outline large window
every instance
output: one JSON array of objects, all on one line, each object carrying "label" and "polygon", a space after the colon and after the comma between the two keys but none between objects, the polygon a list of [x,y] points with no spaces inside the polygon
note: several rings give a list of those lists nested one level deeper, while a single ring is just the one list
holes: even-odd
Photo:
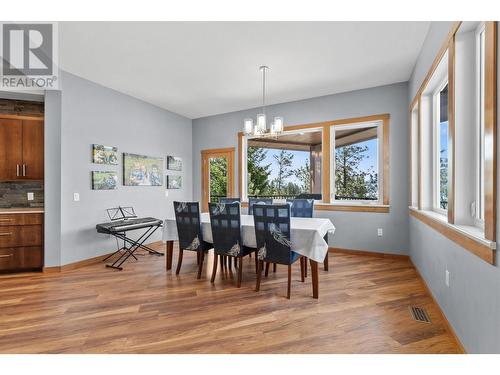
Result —
[{"label": "large window", "polygon": [[251,138],[247,139],[246,158],[246,197],[254,197],[280,199],[292,199],[298,197],[310,197],[321,201],[321,175],[322,133],[321,129],[288,131],[276,137],[262,138]]},{"label": "large window", "polygon": [[334,202],[357,202],[361,203],[380,202],[380,184],[381,172],[379,166],[379,154],[380,144],[379,137],[382,131],[382,121],[373,123],[372,122],[333,127],[332,136],[334,140],[332,143],[332,152],[334,156],[334,174],[332,182],[334,187]]},{"label": "large window", "polygon": [[362,211],[367,212],[389,212],[389,186],[388,182],[389,168],[389,114],[384,114],[357,118],[329,121],[317,124],[297,125],[286,127],[284,132],[276,137],[268,137],[254,138],[239,134],[239,190],[243,203],[250,197],[272,198],[281,200],[298,197],[314,199],[318,210]]}]

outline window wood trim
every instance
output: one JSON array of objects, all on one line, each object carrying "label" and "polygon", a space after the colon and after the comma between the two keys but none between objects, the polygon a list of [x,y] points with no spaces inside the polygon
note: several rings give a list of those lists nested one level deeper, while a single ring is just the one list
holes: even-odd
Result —
[{"label": "window wood trim", "polygon": [[[421,85],[410,104],[409,109],[410,116],[414,107],[418,104],[418,157],[419,161],[418,168],[419,183],[418,190],[418,209],[410,208],[410,214],[427,224],[458,244],[489,263],[495,264],[495,258],[496,250],[485,245],[479,240],[463,234],[455,224],[455,111],[455,36],[463,22],[455,22],[442,45]],[[447,219],[446,223],[438,221],[425,214],[422,205],[423,186],[421,169],[423,145],[422,139],[421,102],[422,95],[447,50],[449,55],[448,65],[449,99],[448,111],[449,115],[449,168],[451,168],[451,175],[449,189],[449,202]],[[497,142],[496,138],[497,116],[497,45],[498,21],[486,21],[485,26],[485,127],[484,133],[485,141],[491,147],[485,147],[484,168],[485,211],[484,240],[496,242],[497,159]],[[412,186],[410,185],[410,195]]]},{"label": "window wood trim", "polygon": [[208,212],[209,190],[209,176],[208,159],[218,157],[227,158],[228,165],[227,172],[228,170],[227,179],[227,197],[234,197],[234,156],[235,150],[234,146],[229,148],[224,148],[201,150],[201,163],[202,197],[202,212]]},{"label": "window wood trim", "polygon": [[495,264],[496,250],[471,236],[469,236],[460,231],[457,226],[446,222],[435,219],[421,210],[410,208],[409,214],[424,223],[467,250],[489,263],[493,265]]},{"label": "window wood trim", "polygon": [[[323,202],[315,204],[315,209],[321,211],[369,212],[382,213],[388,213],[390,210],[390,147],[389,143],[390,135],[389,130],[390,114],[382,114],[335,120],[315,123],[291,125],[284,127],[284,131],[291,131],[318,128],[322,128],[322,188]],[[331,203],[330,192],[330,170],[331,150],[330,131],[332,126],[340,126],[373,121],[382,121],[383,133],[382,141],[383,145],[383,158],[382,163],[383,179],[382,188],[383,199],[382,204],[361,204],[357,203],[349,204]],[[243,179],[243,144],[244,132],[238,132],[238,193],[240,198],[242,198]],[[242,202],[244,208],[247,202]]]}]

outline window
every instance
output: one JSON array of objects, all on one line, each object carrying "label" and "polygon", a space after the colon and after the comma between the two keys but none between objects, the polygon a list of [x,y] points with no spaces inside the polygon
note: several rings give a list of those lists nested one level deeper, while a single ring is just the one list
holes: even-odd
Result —
[{"label": "window", "polygon": [[434,168],[435,172],[434,179],[434,202],[433,207],[438,211],[446,211],[448,207],[448,174],[449,170],[448,165],[449,158],[448,153],[448,132],[449,128],[448,117],[448,82],[446,81],[437,90],[434,97],[434,107],[435,111],[434,124]]},{"label": "window", "polygon": [[246,150],[246,198],[252,197],[280,199],[292,199],[298,197],[310,197],[318,200],[322,199],[321,193],[322,185],[321,181],[322,163],[322,128],[317,129],[307,129],[295,131],[286,131],[277,137],[261,138],[248,138]]},{"label": "window", "polygon": [[239,134],[239,190],[242,201],[246,202],[250,196],[283,200],[296,197],[308,198],[316,200],[315,210],[380,212],[389,212],[389,186],[388,182],[389,168],[389,114],[383,114],[357,118],[329,121],[316,124],[308,124],[285,127],[285,131],[277,137],[254,138]]},{"label": "window", "polygon": [[411,183],[410,214],[423,221],[463,247],[490,263],[494,263],[496,243],[496,180],[495,176],[496,160],[496,67],[497,22],[458,22],[453,25],[453,29],[444,43],[410,106],[411,134]]},{"label": "window", "polygon": [[333,202],[380,203],[381,199],[380,181],[382,176],[379,160],[380,160],[380,136],[382,132],[382,121],[339,126],[334,126],[332,133],[332,140],[333,169],[331,186],[334,186]]}]

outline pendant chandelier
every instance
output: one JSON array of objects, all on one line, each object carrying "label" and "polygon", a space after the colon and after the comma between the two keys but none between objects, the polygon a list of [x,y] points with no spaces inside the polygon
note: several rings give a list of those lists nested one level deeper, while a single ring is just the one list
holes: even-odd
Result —
[{"label": "pendant chandelier", "polygon": [[265,111],[266,101],[266,73],[269,68],[268,66],[262,66],[259,68],[262,72],[262,113],[258,114],[256,118],[256,122],[254,127],[254,121],[250,118],[244,119],[244,133],[250,136],[257,137],[276,136],[283,132],[284,125],[283,122],[284,122],[283,117],[274,117],[274,121],[270,125],[268,130]]}]

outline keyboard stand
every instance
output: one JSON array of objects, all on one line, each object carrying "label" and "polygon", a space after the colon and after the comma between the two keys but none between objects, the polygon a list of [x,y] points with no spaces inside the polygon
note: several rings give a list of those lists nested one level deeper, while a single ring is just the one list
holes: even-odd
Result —
[{"label": "keyboard stand", "polygon": [[[108,259],[115,254],[120,253],[121,255],[111,264],[106,264],[106,267],[121,270],[123,269],[122,264],[131,256],[137,260],[134,254],[136,250],[140,248],[147,251],[150,254],[161,256],[165,255],[145,245],[144,246],[145,241],[162,225],[154,225],[147,228],[145,232],[136,240],[130,238],[126,236],[126,231],[122,232],[110,233],[115,237],[124,241],[124,247],[118,250],[103,260],[104,261]],[[126,243],[130,244],[128,248]],[[123,253],[122,250],[126,250]]]}]

